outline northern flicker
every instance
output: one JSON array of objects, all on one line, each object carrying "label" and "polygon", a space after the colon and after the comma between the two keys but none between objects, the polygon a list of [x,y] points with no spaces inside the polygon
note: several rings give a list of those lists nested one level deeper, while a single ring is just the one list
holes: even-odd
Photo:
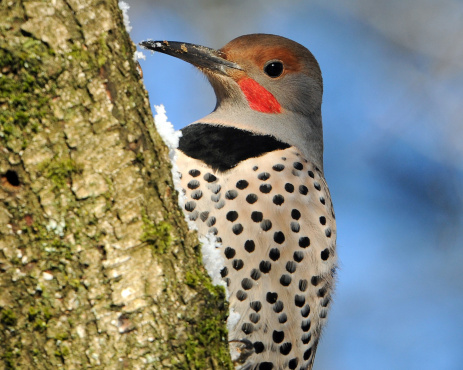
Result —
[{"label": "northern flicker", "polygon": [[160,41],[147,41],[140,43],[146,48],[174,56],[195,65],[207,76],[216,94],[217,102],[214,112],[182,129],[177,162],[182,177],[181,182],[186,198],[184,210],[188,218],[196,223],[199,235],[214,234],[220,243],[225,262],[221,274],[228,287],[230,309],[239,314],[239,322],[228,332],[231,350],[240,353],[235,363],[237,369],[250,370],[311,369],[321,331],[326,320],[333,289],[336,260],[336,223],[330,195],[323,173],[323,141],[321,107],[323,90],[321,72],[314,56],[302,45],[283,37],[266,34],[252,34],[236,38],[219,50],[187,43]]}]

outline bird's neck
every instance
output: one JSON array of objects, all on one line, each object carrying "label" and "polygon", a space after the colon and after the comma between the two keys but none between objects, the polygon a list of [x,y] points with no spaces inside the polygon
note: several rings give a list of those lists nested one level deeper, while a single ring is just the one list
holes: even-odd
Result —
[{"label": "bird's neck", "polygon": [[286,111],[284,114],[270,114],[258,112],[246,108],[241,110],[239,106],[235,106],[219,105],[215,111],[193,123],[209,124],[215,126],[222,126],[233,127],[245,131],[251,132],[255,134],[271,136],[282,142],[296,147],[305,157],[316,165],[321,170],[323,170],[323,138],[321,118],[321,114],[315,114],[311,117],[296,113]]}]

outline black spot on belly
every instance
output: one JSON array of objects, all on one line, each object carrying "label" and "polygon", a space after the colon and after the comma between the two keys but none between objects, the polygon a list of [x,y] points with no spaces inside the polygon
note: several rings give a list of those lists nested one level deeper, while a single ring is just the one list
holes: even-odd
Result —
[{"label": "black spot on belly", "polygon": [[269,362],[263,362],[259,364],[259,366],[258,370],[272,370],[274,367],[273,363]]},{"label": "black spot on belly", "polygon": [[283,331],[280,331],[274,330],[272,334],[272,338],[275,343],[281,343],[284,339],[285,336]]},{"label": "black spot on belly", "polygon": [[301,315],[306,318],[307,317],[309,316],[310,312],[310,307],[307,303],[301,310]]},{"label": "black spot on belly", "polygon": [[217,180],[217,177],[210,173],[206,173],[203,177],[205,181],[209,182],[209,183],[213,182]]},{"label": "black spot on belly", "polygon": [[234,261],[233,259],[232,265],[234,269],[238,271],[239,270],[243,268],[244,264],[244,262],[240,259],[235,259]]},{"label": "black spot on belly", "polygon": [[272,169],[278,172],[280,172],[284,170],[285,166],[282,164],[277,164],[273,166]]},{"label": "black spot on belly", "polygon": [[209,218],[207,222],[206,221],[207,226],[211,227],[215,225],[216,221],[216,218],[214,217],[210,217],[212,218]]},{"label": "black spot on belly", "polygon": [[263,172],[259,174],[258,177],[259,180],[265,181],[270,178],[270,174],[267,172]]},{"label": "black spot on belly", "polygon": [[302,170],[303,168],[303,167],[302,163],[298,162],[294,162],[293,165],[293,167],[297,170]]},{"label": "black spot on belly", "polygon": [[215,194],[219,193],[221,189],[221,185],[217,184],[211,184],[207,186],[209,187],[208,188],[212,191],[211,192]]},{"label": "black spot on belly", "polygon": [[288,261],[286,265],[286,270],[290,273],[294,273],[296,270],[296,264],[292,261]]},{"label": "black spot on belly", "polygon": [[324,307],[327,307],[329,304],[331,300],[330,297],[326,297],[326,299],[325,297],[321,304],[323,308]]},{"label": "black spot on belly", "polygon": [[280,253],[279,249],[275,248],[272,248],[269,253],[269,257],[274,261],[277,261],[280,257]]},{"label": "black spot on belly", "polygon": [[292,344],[289,342],[284,342],[280,347],[280,353],[284,355],[288,355],[291,351],[292,347]]},{"label": "black spot on belly", "polygon": [[299,210],[295,209],[294,208],[291,212],[291,217],[296,220],[300,220],[299,219],[301,216],[301,214]]},{"label": "black spot on belly", "polygon": [[259,270],[255,269],[251,270],[251,271],[250,275],[253,280],[258,280],[261,276],[261,272]]},{"label": "black spot on belly", "polygon": [[267,231],[271,229],[272,227],[272,222],[269,220],[263,220],[260,224],[261,227],[263,231]]},{"label": "black spot on belly", "polygon": [[299,282],[299,289],[301,292],[305,292],[308,286],[308,281],[305,279],[301,279]]},{"label": "black spot on belly", "polygon": [[199,200],[202,196],[203,194],[201,190],[197,190],[193,192],[192,191],[191,198],[195,200]]},{"label": "black spot on belly", "polygon": [[256,342],[253,344],[255,352],[258,353],[259,353],[263,352],[265,348],[263,343],[259,341],[260,342]]},{"label": "black spot on belly", "polygon": [[279,244],[282,244],[285,240],[285,236],[283,232],[279,231],[278,231],[274,233],[274,241]]},{"label": "black spot on belly", "polygon": [[254,330],[254,326],[252,324],[248,323],[244,323],[242,326],[242,330],[245,334],[249,334],[253,332]]},{"label": "black spot on belly", "polygon": [[249,253],[252,253],[255,249],[255,244],[253,240],[247,240],[244,245],[245,250]]},{"label": "black spot on belly", "polygon": [[229,211],[226,216],[226,219],[231,222],[237,221],[236,220],[238,217],[238,213],[235,211]]},{"label": "black spot on belly", "polygon": [[308,193],[308,188],[306,186],[302,185],[301,186],[300,184],[299,189],[300,194],[305,195]]},{"label": "black spot on belly", "polygon": [[278,301],[274,304],[273,309],[276,313],[280,313],[284,308],[284,305],[282,301]]},{"label": "black spot on belly", "polygon": [[267,292],[266,297],[267,302],[272,304],[276,302],[278,298],[278,294],[275,292]]},{"label": "black spot on belly", "polygon": [[260,271],[264,273],[268,273],[271,269],[271,265],[270,261],[261,261],[259,265],[259,267]]},{"label": "black spot on belly", "polygon": [[297,262],[301,262],[303,260],[304,256],[303,252],[299,251],[295,251],[293,255],[293,259]]},{"label": "black spot on belly", "polygon": [[283,274],[280,279],[280,284],[284,286],[289,286],[292,280],[291,276],[286,274]]},{"label": "black spot on belly", "polygon": [[253,284],[252,280],[248,278],[244,278],[241,282],[241,284],[242,288],[246,290],[250,290],[253,286]]},{"label": "black spot on belly", "polygon": [[324,249],[321,253],[321,259],[325,261],[329,258],[330,253],[328,249]]},{"label": "black spot on belly", "polygon": [[249,183],[245,180],[240,180],[236,183],[236,187],[241,190],[242,190],[248,187]]},{"label": "black spot on belly", "polygon": [[241,290],[238,290],[238,292],[236,294],[237,299],[240,301],[244,301],[247,297],[247,293]]},{"label": "black spot on belly", "polygon": [[267,194],[268,193],[272,190],[272,186],[269,184],[262,184],[261,186],[260,184],[259,190],[263,193]]},{"label": "black spot on belly", "polygon": [[309,343],[311,338],[312,338],[312,334],[308,333],[304,333],[301,338],[302,342],[302,343],[307,344]]},{"label": "black spot on belly", "polygon": [[235,199],[238,195],[238,192],[235,190],[230,190],[225,193],[225,198],[231,200]]},{"label": "black spot on belly", "polygon": [[306,247],[310,246],[310,239],[307,237],[301,237],[299,240],[299,246],[302,248],[308,248]]},{"label": "black spot on belly", "polygon": [[317,296],[322,298],[323,297],[326,295],[327,291],[328,290],[324,287],[322,288],[320,288],[317,293]]},{"label": "black spot on belly", "polygon": [[204,222],[206,221],[209,215],[209,212],[207,211],[203,211],[205,212],[201,212],[200,215],[200,219]]},{"label": "black spot on belly", "polygon": [[261,222],[263,220],[263,216],[262,212],[255,211],[251,213],[251,219],[255,222]]},{"label": "black spot on belly", "polygon": [[233,258],[235,256],[236,252],[233,248],[229,247],[226,247],[224,251],[225,256],[229,259]]},{"label": "black spot on belly", "polygon": [[250,307],[255,311],[258,312],[261,310],[262,306],[261,302],[259,301],[254,301],[250,303]]},{"label": "black spot on belly", "polygon": [[294,185],[290,184],[291,183],[286,183],[285,186],[285,190],[289,193],[293,193],[294,191]]},{"label": "black spot on belly", "polygon": [[320,277],[318,276],[312,276],[311,280],[311,284],[314,286],[317,286],[318,285],[320,281]]},{"label": "black spot on belly", "polygon": [[296,233],[298,233],[300,230],[300,224],[298,222],[294,221],[290,223],[291,230]]},{"label": "black spot on belly", "polygon": [[273,197],[273,203],[276,205],[281,206],[284,202],[284,197],[282,195],[278,194]]},{"label": "black spot on belly", "polygon": [[192,201],[190,201],[185,204],[185,208],[187,211],[192,212],[196,207],[196,202]]},{"label": "black spot on belly", "polygon": [[196,177],[200,175],[201,173],[200,171],[196,169],[193,169],[189,171],[189,173],[192,177]]},{"label": "black spot on belly", "polygon": [[191,180],[187,185],[188,188],[193,190],[198,188],[200,185],[199,181],[195,180]]},{"label": "black spot on belly", "polygon": [[305,351],[303,356],[304,360],[308,360],[310,357],[312,353],[312,348],[309,348],[309,349]]},{"label": "black spot on belly", "polygon": [[295,305],[298,307],[302,307],[305,303],[305,297],[302,295],[296,295],[295,298]]},{"label": "black spot on belly", "polygon": [[303,320],[301,324],[301,328],[304,332],[308,332],[310,329],[311,325],[311,321],[309,320]]},{"label": "black spot on belly", "polygon": [[246,201],[250,204],[254,204],[257,200],[258,198],[256,194],[250,194],[246,197]]},{"label": "black spot on belly", "polygon": [[301,339],[303,343],[304,344],[308,344],[310,342],[311,338],[311,333],[304,333],[301,338]]},{"label": "black spot on belly", "polygon": [[298,358],[294,358],[290,360],[288,365],[290,370],[293,370],[297,368],[298,362]]},{"label": "black spot on belly", "polygon": [[239,224],[236,224],[232,226],[232,230],[235,235],[237,235],[241,234],[243,230],[243,226],[242,225],[238,223]]}]

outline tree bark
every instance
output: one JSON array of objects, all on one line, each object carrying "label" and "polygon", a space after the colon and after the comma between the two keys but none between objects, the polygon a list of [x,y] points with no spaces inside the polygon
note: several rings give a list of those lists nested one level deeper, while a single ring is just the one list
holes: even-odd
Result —
[{"label": "tree bark", "polygon": [[225,324],[228,311],[223,288],[212,285],[202,265],[199,244],[195,233],[188,231],[171,178],[168,151],[155,130],[147,94],[133,58],[135,49],[122,23],[122,15],[115,0],[73,0],[35,1],[1,0],[0,5],[0,339],[0,367],[28,369],[80,368],[231,369]]}]

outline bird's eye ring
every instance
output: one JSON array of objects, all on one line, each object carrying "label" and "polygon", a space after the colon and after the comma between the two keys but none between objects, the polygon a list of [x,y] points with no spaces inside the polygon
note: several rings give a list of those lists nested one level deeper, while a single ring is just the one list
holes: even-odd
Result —
[{"label": "bird's eye ring", "polygon": [[268,76],[272,78],[276,78],[280,76],[283,73],[284,67],[282,62],[278,60],[274,60],[266,63],[264,67],[264,71]]}]

